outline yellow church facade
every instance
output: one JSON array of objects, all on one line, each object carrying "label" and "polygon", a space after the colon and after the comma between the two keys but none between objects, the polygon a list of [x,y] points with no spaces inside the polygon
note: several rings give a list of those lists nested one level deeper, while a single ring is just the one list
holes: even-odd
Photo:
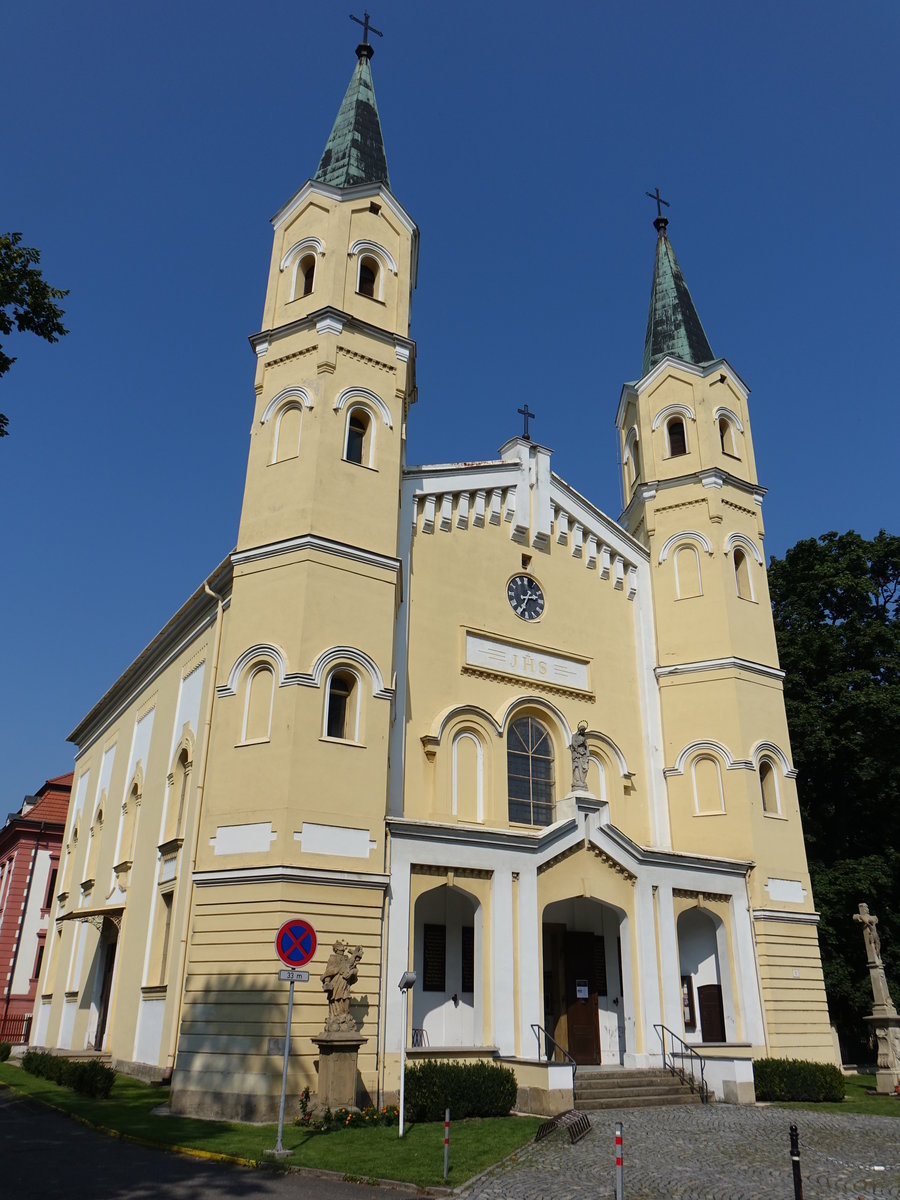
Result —
[{"label": "yellow church facade", "polygon": [[[419,230],[390,190],[370,69],[371,48],[364,44],[318,171],[273,218],[274,240],[261,331],[255,335],[255,403],[238,544],[72,733],[78,752],[57,909],[35,1010],[33,1043],[67,1050],[101,1049],[129,1071],[171,1075],[174,1109],[257,1119],[277,1110],[287,999],[273,945],[277,928],[293,915],[308,919],[319,935],[309,983],[296,985],[288,1094],[316,1088],[317,1046],[328,1006],[318,981],[335,939],[363,947],[350,1010],[361,1031],[360,1097],[382,1102],[398,1094],[402,1031],[410,1057],[497,1059],[517,1071],[522,1106],[553,1112],[571,1103],[572,1060],[626,1070],[660,1063],[661,1037],[671,1033],[703,1054],[710,1083],[722,1099],[752,1099],[752,1059],[766,1055],[834,1059],[764,565],[762,511],[745,384],[726,360],[713,356],[660,218],[643,376],[621,390],[616,418],[627,507],[614,521],[553,472],[551,451],[525,435],[508,440],[494,460],[410,467],[405,436],[418,399],[410,324]],[[418,977],[407,994],[396,985],[408,968]]]}]

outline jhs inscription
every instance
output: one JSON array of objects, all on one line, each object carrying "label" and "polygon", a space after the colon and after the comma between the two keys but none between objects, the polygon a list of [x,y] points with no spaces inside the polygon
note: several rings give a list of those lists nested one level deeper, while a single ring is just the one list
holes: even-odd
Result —
[{"label": "jhs inscription", "polygon": [[530,679],[541,680],[581,690],[588,690],[588,673],[586,664],[558,655],[535,652],[522,647],[496,641],[473,634],[466,634],[466,664],[472,666]]}]

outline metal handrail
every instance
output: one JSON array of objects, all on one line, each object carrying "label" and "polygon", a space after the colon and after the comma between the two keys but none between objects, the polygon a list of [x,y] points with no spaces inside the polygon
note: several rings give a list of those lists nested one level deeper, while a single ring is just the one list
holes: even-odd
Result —
[{"label": "metal handrail", "polygon": [[[705,1079],[705,1061],[701,1055],[669,1028],[661,1024],[654,1024],[654,1028],[660,1038],[662,1049],[663,1067],[678,1077],[694,1091],[698,1091],[703,1104],[709,1103],[709,1086]],[[667,1033],[672,1043],[671,1051],[667,1052],[666,1040]],[[685,1068],[685,1057],[687,1057],[690,1069],[689,1073]],[[698,1065],[698,1077],[694,1071],[695,1061]],[[680,1059],[680,1063],[676,1063],[676,1054]],[[675,1042],[681,1048],[676,1051]]]},{"label": "metal handrail", "polygon": [[[572,1067],[573,1109],[575,1108],[575,1075],[577,1071],[577,1063],[574,1057],[563,1047],[540,1025],[536,1023],[531,1023],[531,1028],[535,1035],[538,1043],[538,1059],[542,1058],[541,1045],[541,1033],[548,1042],[566,1058]],[[550,1063],[550,1054],[549,1051],[546,1055],[546,1061]]]}]

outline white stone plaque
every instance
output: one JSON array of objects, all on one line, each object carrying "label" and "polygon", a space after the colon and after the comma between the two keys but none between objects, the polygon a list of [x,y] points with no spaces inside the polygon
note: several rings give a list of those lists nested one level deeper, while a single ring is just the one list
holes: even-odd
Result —
[{"label": "white stone plaque", "polygon": [[467,666],[559,687],[582,691],[589,691],[588,666],[586,662],[526,646],[492,639],[475,633],[466,632],[465,661]]}]

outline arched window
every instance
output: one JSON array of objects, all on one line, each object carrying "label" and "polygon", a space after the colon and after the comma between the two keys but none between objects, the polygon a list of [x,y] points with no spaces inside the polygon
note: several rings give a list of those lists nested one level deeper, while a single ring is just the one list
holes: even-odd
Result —
[{"label": "arched window", "polygon": [[104,818],[103,802],[105,798],[105,792],[95,814],[90,831],[90,841],[88,851],[88,856],[84,878],[86,880],[95,880],[98,865],[100,844]]},{"label": "arched window", "polygon": [[736,450],[734,438],[734,432],[730,422],[724,417],[720,417],[718,423],[718,428],[722,453],[732,456],[736,456]]},{"label": "arched window", "polygon": [[131,862],[133,857],[133,847],[137,810],[140,799],[137,784],[131,790],[124,808],[122,822],[122,829],[118,857],[119,863]]},{"label": "arched window", "polygon": [[681,599],[699,597],[702,593],[700,559],[695,547],[691,545],[683,545],[677,549],[674,557],[675,571],[676,593],[677,598]]},{"label": "arched window", "polygon": [[721,769],[718,760],[710,755],[701,755],[694,759],[692,766],[695,814],[725,812]]},{"label": "arched window", "polygon": [[748,557],[742,550],[735,548],[733,552],[733,560],[737,594],[742,599],[754,600],[750,572]]},{"label": "arched window", "polygon": [[285,407],[278,416],[275,427],[273,462],[278,462],[297,457],[299,453],[299,447],[302,412],[300,405],[291,405]]},{"label": "arched window", "polygon": [[759,767],[759,778],[763,812],[769,814],[778,814],[780,810],[776,771],[772,763],[769,759],[761,759]]},{"label": "arched window", "polygon": [[243,742],[266,740],[270,737],[275,678],[273,669],[265,663],[256,667],[248,677],[246,693],[242,738]]},{"label": "arched window", "polygon": [[667,432],[669,457],[686,455],[687,451],[686,435],[684,421],[680,418],[673,418],[667,424],[666,428]]},{"label": "arched window", "polygon": [[298,266],[297,279],[297,287],[295,287],[295,295],[307,296],[313,293],[316,262],[315,255],[310,254],[302,258]]},{"label": "arched window", "polygon": [[347,671],[337,670],[330,674],[326,691],[325,724],[325,737],[351,741],[358,741],[359,724],[358,683],[356,676]]},{"label": "arched window", "polygon": [[372,419],[365,409],[357,407],[350,410],[347,421],[345,452],[344,457],[346,461],[362,465],[371,465]]},{"label": "arched window", "polygon": [[378,284],[379,264],[374,258],[366,256],[360,259],[359,265],[357,290],[359,294],[371,298],[378,298]]},{"label": "arched window", "polygon": [[530,717],[517,719],[510,727],[507,740],[509,821],[544,826],[552,821],[554,798],[554,760],[552,740],[547,729],[538,721]]},{"label": "arched window", "polygon": [[465,821],[482,820],[484,815],[484,749],[480,738],[473,732],[465,730],[455,735],[452,746],[451,783],[451,813]]},{"label": "arched window", "polygon": [[639,445],[636,437],[630,450],[631,464],[632,483],[636,484],[640,478],[641,474],[641,463]]}]

